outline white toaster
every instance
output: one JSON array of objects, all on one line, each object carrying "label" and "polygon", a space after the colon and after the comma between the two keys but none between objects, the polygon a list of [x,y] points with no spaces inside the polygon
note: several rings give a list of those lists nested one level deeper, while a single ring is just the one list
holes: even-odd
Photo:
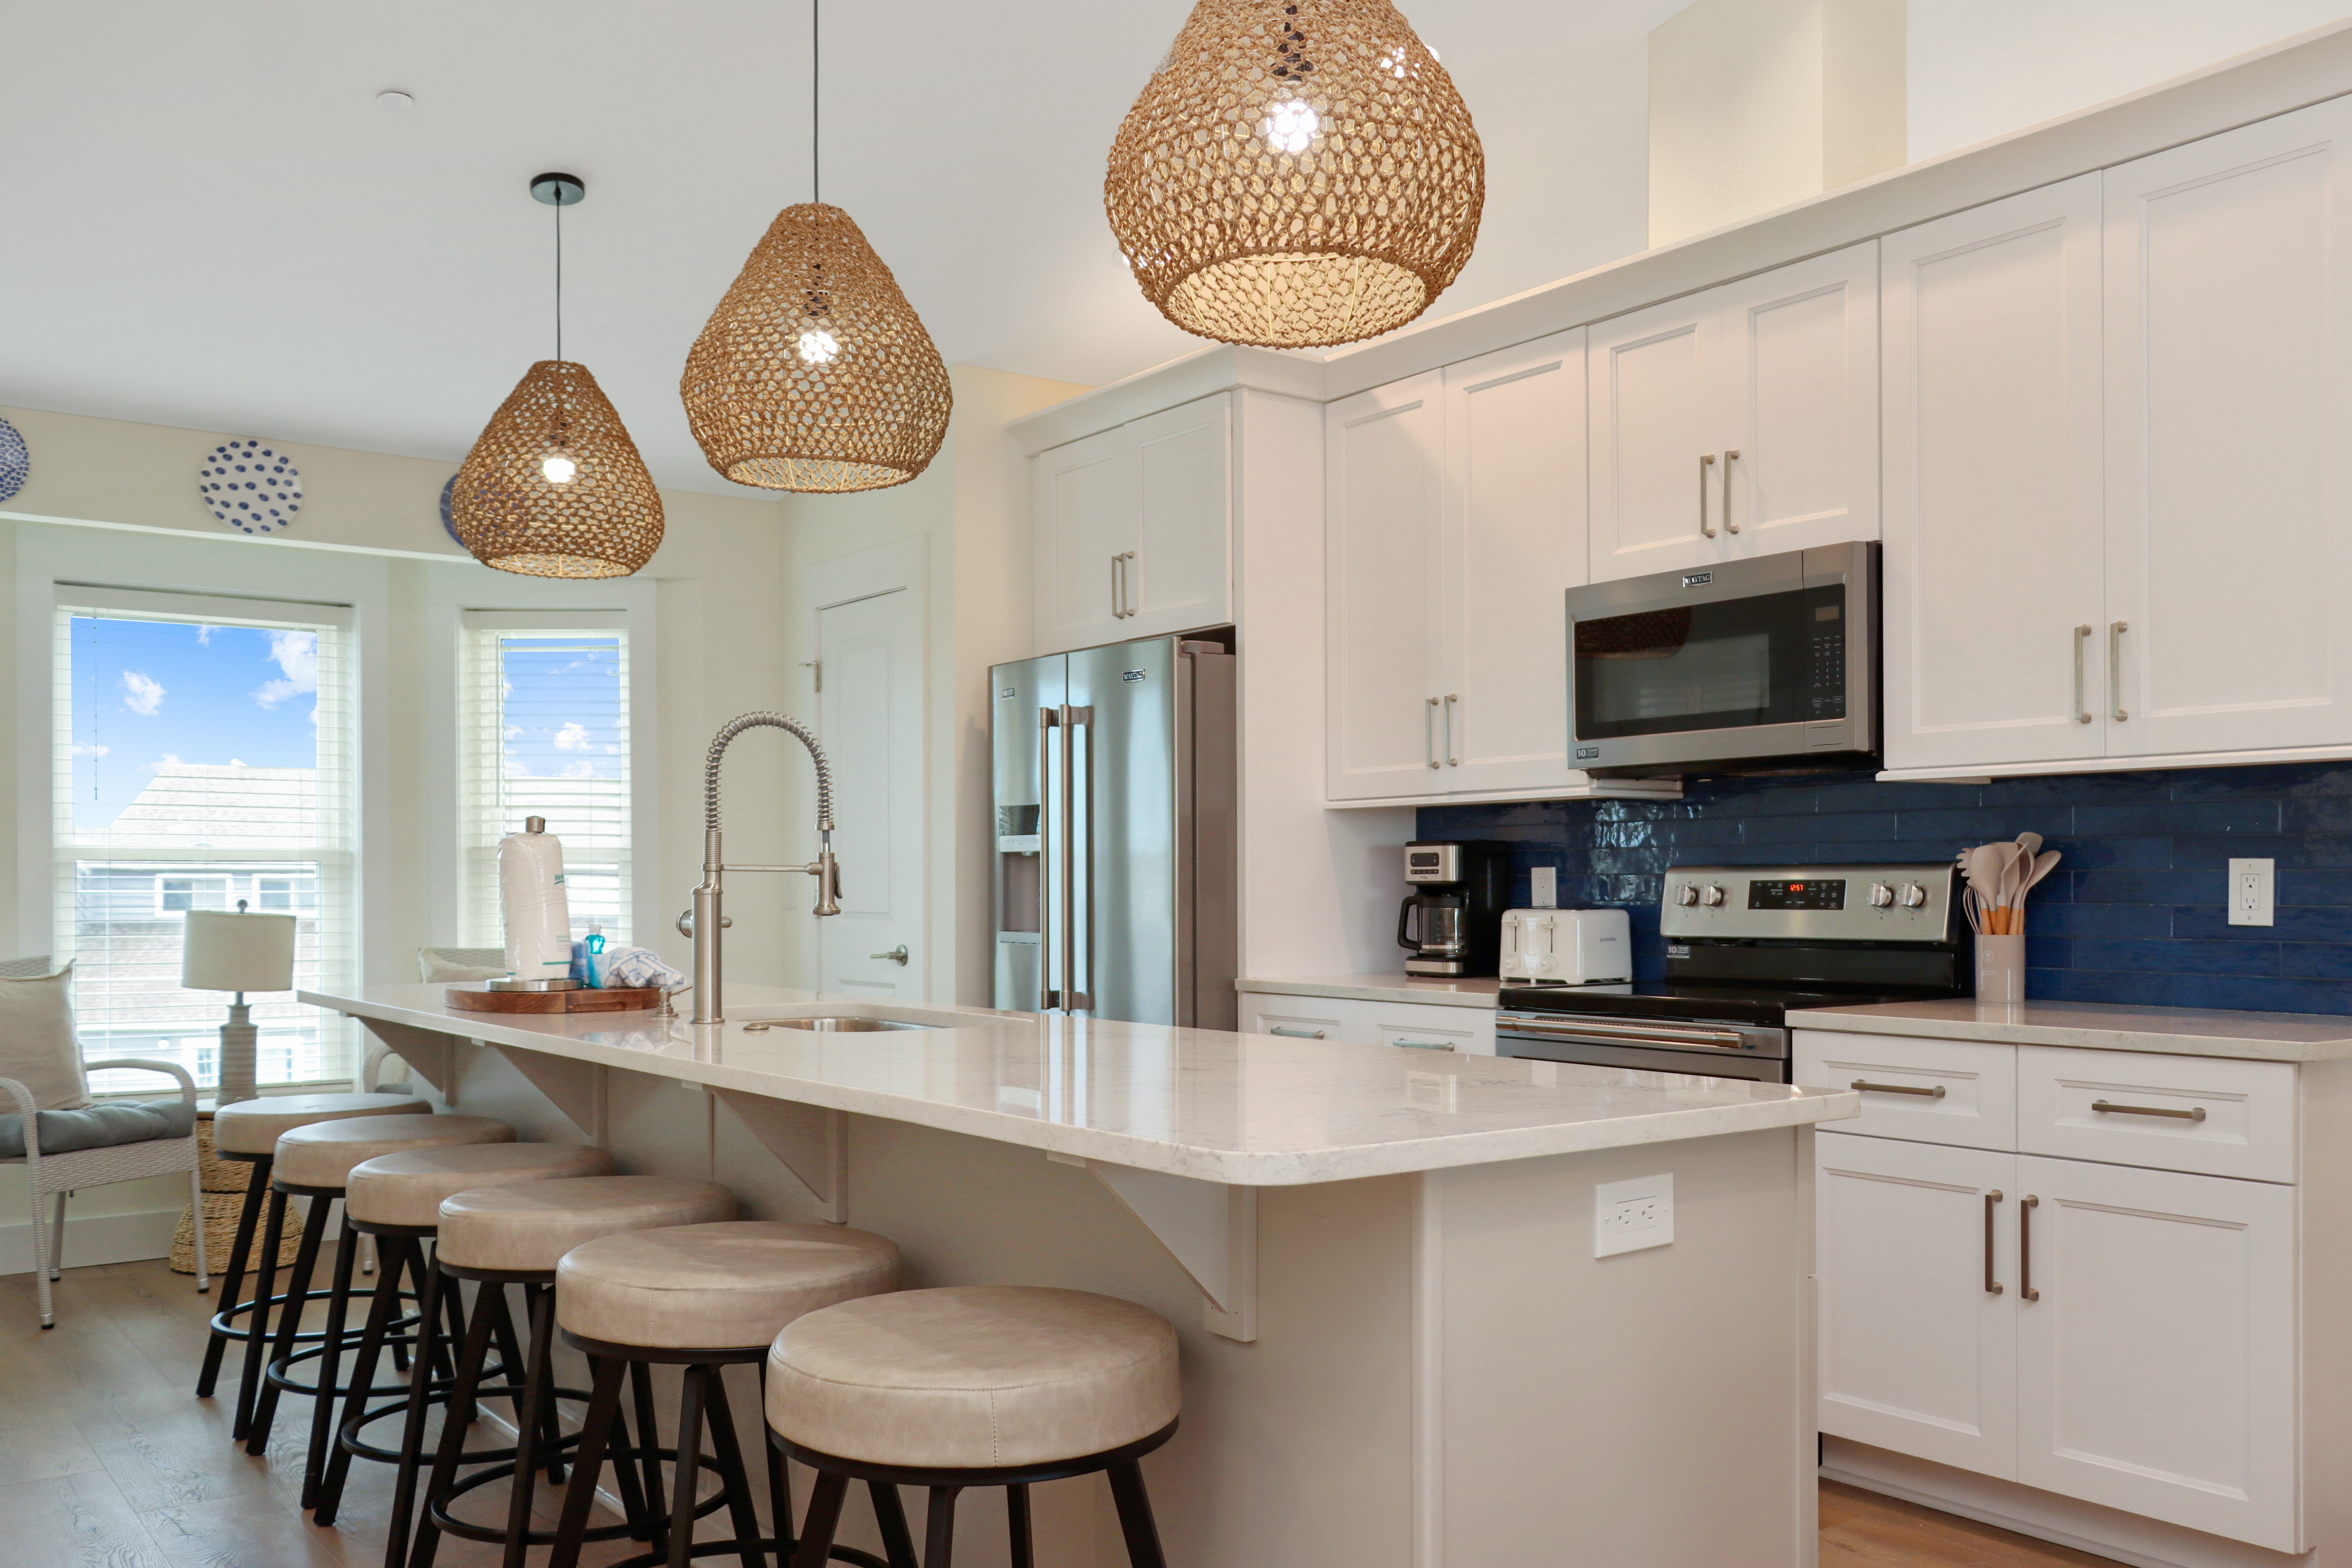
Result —
[{"label": "white toaster", "polygon": [[1506,911],[1502,918],[1499,973],[1505,983],[1574,984],[1623,984],[1631,978],[1630,921],[1622,909],[1518,909]]}]

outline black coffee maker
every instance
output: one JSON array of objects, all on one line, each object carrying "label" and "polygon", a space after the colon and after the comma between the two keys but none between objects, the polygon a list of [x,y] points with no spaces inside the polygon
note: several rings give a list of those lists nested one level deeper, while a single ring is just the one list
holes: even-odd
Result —
[{"label": "black coffee maker", "polygon": [[1404,847],[1405,880],[1416,889],[1401,906],[1397,941],[1410,953],[1404,967],[1408,975],[1459,977],[1496,975],[1498,972],[1501,917],[1507,908],[1511,877],[1509,846],[1502,841],[1414,841]]}]

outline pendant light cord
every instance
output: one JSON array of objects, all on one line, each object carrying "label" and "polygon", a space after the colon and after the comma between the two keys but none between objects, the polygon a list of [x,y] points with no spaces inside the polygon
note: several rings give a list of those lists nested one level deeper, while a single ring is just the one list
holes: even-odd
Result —
[{"label": "pendant light cord", "polygon": [[821,127],[819,99],[821,85],[821,49],[819,27],[822,0],[811,0],[812,11],[812,203],[821,205],[821,165],[819,155]]},{"label": "pendant light cord", "polygon": [[562,190],[559,185],[555,205],[555,322],[556,361],[562,362],[562,214],[563,209]]}]

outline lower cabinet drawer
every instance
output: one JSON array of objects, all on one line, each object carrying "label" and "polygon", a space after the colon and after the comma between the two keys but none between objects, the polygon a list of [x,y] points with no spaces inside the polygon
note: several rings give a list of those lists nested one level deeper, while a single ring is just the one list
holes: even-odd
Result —
[{"label": "lower cabinet drawer", "polygon": [[2005,1151],[2016,1148],[2017,1047],[2002,1044],[1820,1030],[1798,1029],[1792,1038],[1792,1079],[1800,1086],[1860,1089],[1864,1108],[1858,1119],[1833,1123],[1836,1131]]},{"label": "lower cabinet drawer", "polygon": [[1489,1055],[1496,1054],[1494,1010],[1447,1005],[1243,992],[1239,997],[1242,1031],[1295,1037],[1318,1037],[1366,1045],[1381,1045]]},{"label": "lower cabinet drawer", "polygon": [[2288,1063],[2054,1047],[2028,1047],[2019,1053],[2018,1148],[2024,1152],[2283,1184],[2297,1179],[2296,1068]]},{"label": "lower cabinet drawer", "polygon": [[1329,999],[1244,992],[1239,997],[1239,1028],[1242,1033],[1278,1035],[1283,1037],[1340,1040],[1349,1038],[1348,1024],[1339,1009],[1339,1004]]}]

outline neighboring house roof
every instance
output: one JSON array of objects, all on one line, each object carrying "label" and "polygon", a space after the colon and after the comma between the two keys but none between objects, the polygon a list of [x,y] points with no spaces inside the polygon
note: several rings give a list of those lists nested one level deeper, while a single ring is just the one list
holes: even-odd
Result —
[{"label": "neighboring house roof", "polygon": [[168,762],[157,764],[155,774],[106,831],[95,837],[95,843],[116,847],[156,847],[215,848],[233,853],[244,849],[290,849],[314,846],[320,841],[317,768],[271,768]]}]

